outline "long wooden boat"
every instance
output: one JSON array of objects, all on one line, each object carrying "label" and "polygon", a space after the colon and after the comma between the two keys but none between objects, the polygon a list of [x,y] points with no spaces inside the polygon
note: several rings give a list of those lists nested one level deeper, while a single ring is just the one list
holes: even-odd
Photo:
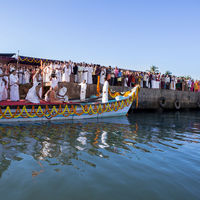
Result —
[{"label": "long wooden boat", "polygon": [[29,121],[52,120],[73,120],[91,118],[97,118],[117,116],[126,115],[130,108],[133,102],[136,101],[136,105],[138,104],[138,100],[139,86],[137,86],[129,91],[122,94],[117,92],[114,93],[109,90],[109,95],[115,99],[109,100],[108,103],[102,103],[101,99],[100,101],[77,102],[73,102],[58,104],[53,104],[42,101],[38,104],[28,103],[24,101],[15,102],[10,102],[8,101],[4,102],[0,102],[0,123],[8,122],[21,121]]}]

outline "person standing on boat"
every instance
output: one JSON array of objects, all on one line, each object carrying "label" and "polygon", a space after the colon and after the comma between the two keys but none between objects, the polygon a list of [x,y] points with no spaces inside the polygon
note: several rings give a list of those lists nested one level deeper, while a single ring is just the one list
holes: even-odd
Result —
[{"label": "person standing on boat", "polygon": [[19,83],[18,76],[16,70],[12,70],[14,71],[11,71],[10,80],[10,100],[13,101],[19,101],[20,97],[19,99]]},{"label": "person standing on boat", "polygon": [[41,92],[41,84],[39,75],[41,72],[41,70],[38,70],[34,76],[33,79],[33,84],[32,88],[30,88],[25,99],[30,102],[33,103],[40,103],[41,95],[42,97]]},{"label": "person standing on boat", "polygon": [[105,80],[106,74],[106,70],[103,66],[101,69],[100,78],[100,84],[103,85]]},{"label": "person standing on boat", "polygon": [[51,83],[51,88],[59,87],[58,86],[58,80],[54,71],[51,75],[51,79],[50,77]]},{"label": "person standing on boat", "polygon": [[62,76],[61,67],[60,63],[58,63],[56,69],[55,68],[56,74],[56,76],[58,80],[58,82],[62,82]]},{"label": "person standing on boat", "polygon": [[109,83],[105,77],[104,81],[103,90],[102,99],[102,103],[107,103],[108,101],[108,93]]},{"label": "person standing on boat", "polygon": [[83,82],[79,84],[81,86],[80,95],[80,99],[81,101],[85,101],[86,95],[86,91],[87,87],[86,80],[83,80]]}]

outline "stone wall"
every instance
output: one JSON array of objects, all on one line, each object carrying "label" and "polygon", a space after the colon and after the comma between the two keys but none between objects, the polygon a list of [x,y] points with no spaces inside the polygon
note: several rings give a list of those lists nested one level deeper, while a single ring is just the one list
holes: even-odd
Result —
[{"label": "stone wall", "polygon": [[[175,108],[174,104],[177,99],[180,103],[181,108],[187,109],[188,108],[197,108],[198,106],[197,102],[200,102],[200,93],[189,92],[185,91],[178,91],[168,90],[154,89],[142,88],[140,89],[139,98],[139,104],[138,109],[143,109],[141,110],[150,109],[154,109],[156,110],[161,108],[160,104],[161,98],[165,100],[164,107],[162,108],[167,109],[175,109]],[[80,97],[80,86],[76,83],[65,83],[65,85],[68,89],[68,95],[69,99],[79,99]],[[87,88],[87,97],[91,97],[89,96],[94,95],[98,92],[96,92],[97,86],[95,85],[88,85]],[[20,94],[21,98],[25,98],[25,94],[29,91],[27,90],[31,87],[31,83],[26,85],[20,86]],[[122,87],[116,86],[111,86],[111,89],[114,91],[122,92],[130,90],[131,88]],[[49,88],[49,86],[45,86],[44,89],[44,94]],[[102,90],[102,85],[101,88]]]},{"label": "stone wall", "polygon": [[[81,86],[76,83],[65,83],[63,84],[67,87],[68,91],[68,96],[70,100],[75,99],[79,99],[80,97],[80,90]],[[25,98],[27,93],[28,93],[28,91],[32,86],[32,84],[28,84],[24,85],[20,85],[20,98],[23,99]],[[97,85],[91,84],[93,85],[87,85],[86,97],[88,98],[92,95],[96,95],[97,93]],[[45,86],[44,87],[44,93],[43,91],[44,95],[48,90],[51,87],[47,85]],[[100,88],[102,89],[102,85]]]},{"label": "stone wall", "polygon": [[[198,108],[198,101],[200,104],[200,93],[196,93],[187,91],[180,91],[168,90],[154,89],[142,88],[140,89],[139,98],[139,102],[138,109],[147,110],[153,109],[156,110],[161,108],[161,107],[165,109],[175,109],[175,102],[177,99],[180,103],[181,110],[182,109],[193,109]],[[126,91],[130,89],[131,88],[118,87],[114,86],[116,87],[111,87],[113,90],[121,92],[122,91]],[[163,107],[159,104],[163,102]],[[161,101],[161,99],[164,99],[164,102]]]}]

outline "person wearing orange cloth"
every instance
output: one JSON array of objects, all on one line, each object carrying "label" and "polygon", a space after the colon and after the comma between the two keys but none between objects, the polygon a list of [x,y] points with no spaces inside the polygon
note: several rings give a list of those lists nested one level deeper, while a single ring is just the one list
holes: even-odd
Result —
[{"label": "person wearing orange cloth", "polygon": [[52,103],[63,103],[63,101],[62,101],[57,97],[57,93],[58,87],[57,86],[53,88],[51,87],[49,91],[47,91],[47,93],[45,95],[45,101]]},{"label": "person wearing orange cloth", "polygon": [[197,92],[198,92],[198,84],[197,79],[194,84],[194,91]]}]

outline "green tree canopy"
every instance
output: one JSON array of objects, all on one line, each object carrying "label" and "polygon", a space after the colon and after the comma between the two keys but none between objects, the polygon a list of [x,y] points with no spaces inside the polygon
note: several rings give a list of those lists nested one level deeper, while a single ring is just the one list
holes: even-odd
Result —
[{"label": "green tree canopy", "polygon": [[154,66],[151,66],[149,71],[153,73],[158,73],[159,72],[158,67],[157,67],[153,65]]},{"label": "green tree canopy", "polygon": [[166,70],[165,75],[172,75],[172,72],[168,71],[167,72]]}]

